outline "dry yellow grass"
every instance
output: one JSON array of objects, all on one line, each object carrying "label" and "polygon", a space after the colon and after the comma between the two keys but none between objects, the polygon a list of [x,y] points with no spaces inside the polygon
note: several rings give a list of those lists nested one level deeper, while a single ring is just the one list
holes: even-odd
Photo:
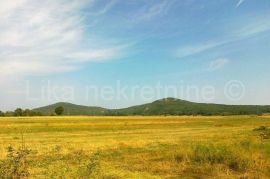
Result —
[{"label": "dry yellow grass", "polygon": [[[269,139],[261,140],[259,133],[252,130],[260,126],[270,126],[270,116],[235,116],[225,117],[221,116],[207,117],[196,117],[184,116],[180,117],[170,116],[153,116],[149,117],[137,116],[128,117],[124,116],[103,117],[97,116],[88,117],[84,116],[71,116],[69,117],[44,117],[0,118],[0,158],[4,161],[7,155],[7,147],[12,146],[17,150],[21,145],[21,138],[23,133],[26,147],[32,150],[29,156],[30,164],[29,163],[30,178],[51,178],[52,176],[69,178],[96,178],[192,178],[227,178],[254,177],[265,178],[270,177],[269,157],[270,149]],[[97,152],[99,157],[93,161],[98,161],[98,167],[87,173],[87,167],[91,162],[91,158]]]}]

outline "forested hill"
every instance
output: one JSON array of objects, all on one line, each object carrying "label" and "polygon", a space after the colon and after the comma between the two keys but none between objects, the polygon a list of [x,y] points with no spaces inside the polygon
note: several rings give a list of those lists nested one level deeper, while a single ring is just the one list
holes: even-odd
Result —
[{"label": "forested hill", "polygon": [[252,115],[250,114],[259,115],[265,113],[270,113],[270,106],[248,105],[226,105],[218,104],[196,103],[187,101],[173,98],[166,98],[164,99],[158,100],[151,103],[120,109],[109,109],[98,107],[92,107],[72,104],[70,103],[58,103],[51,105],[39,108],[34,109],[33,111],[42,113],[44,115],[49,115],[54,114],[55,107],[61,106],[65,109],[63,115],[116,115],[150,115],[148,116],[155,115]]}]

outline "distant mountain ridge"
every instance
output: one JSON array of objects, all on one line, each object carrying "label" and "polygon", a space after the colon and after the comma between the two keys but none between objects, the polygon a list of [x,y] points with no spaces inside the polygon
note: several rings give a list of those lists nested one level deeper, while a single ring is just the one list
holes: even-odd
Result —
[{"label": "distant mountain ridge", "polygon": [[218,115],[249,115],[253,114],[259,115],[265,113],[270,113],[270,105],[265,106],[253,105],[228,105],[218,104],[198,103],[182,100],[174,98],[167,98],[159,100],[150,103],[119,109],[108,109],[100,107],[79,105],[68,103],[64,103],[62,102],[34,109],[32,110],[41,113],[44,115],[49,115],[53,114],[56,107],[60,106],[64,107],[64,115],[87,115],[91,116],[98,115],[96,116],[109,115],[145,115],[149,116],[160,115]]}]

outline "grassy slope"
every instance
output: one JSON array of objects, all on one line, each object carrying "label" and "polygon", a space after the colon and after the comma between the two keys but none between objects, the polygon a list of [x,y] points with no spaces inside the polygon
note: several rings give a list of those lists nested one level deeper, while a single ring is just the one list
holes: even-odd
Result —
[{"label": "grassy slope", "polygon": [[17,149],[21,144],[21,132],[24,133],[26,147],[32,150],[28,158],[29,164],[30,178],[88,178],[122,178],[190,178],[270,178],[270,143],[269,139],[260,140],[260,132],[253,131],[253,129],[263,125],[270,126],[270,117],[266,116],[258,117],[252,116],[210,117],[123,117],[78,117],[43,117],[21,118],[0,118],[0,158],[5,164],[6,148],[10,145]]},{"label": "grassy slope", "polygon": [[150,103],[131,107],[122,109],[111,110],[103,108],[97,107],[91,107],[76,105],[68,103],[59,103],[52,105],[36,109],[33,110],[40,112],[46,115],[54,114],[54,109],[58,106],[63,106],[65,110],[64,114],[67,115],[154,115],[191,115],[195,114],[208,115],[215,115],[232,114],[236,115],[243,114],[253,114],[270,113],[270,106],[251,106],[231,105],[209,104],[199,103],[195,103],[178,99],[170,98],[160,100]]}]

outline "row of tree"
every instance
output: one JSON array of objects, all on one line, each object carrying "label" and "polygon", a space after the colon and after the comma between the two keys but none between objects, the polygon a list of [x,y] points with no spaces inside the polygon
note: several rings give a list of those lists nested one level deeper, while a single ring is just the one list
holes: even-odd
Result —
[{"label": "row of tree", "polygon": [[[29,116],[42,116],[42,113],[34,111],[29,109],[24,109],[26,110],[19,108],[17,108],[17,109],[13,111],[9,111],[5,112],[0,111],[0,117],[12,117]],[[64,111],[64,108],[60,106],[55,109],[55,114],[51,114],[54,115],[62,115]]]},{"label": "row of tree", "polygon": [[14,117],[19,116],[17,117],[22,116],[42,116],[42,114],[38,112],[36,112],[32,110],[26,109],[24,110],[20,108],[17,108],[17,109],[13,111],[9,111],[5,112],[0,111],[0,116],[3,117],[11,117],[16,116]]}]

